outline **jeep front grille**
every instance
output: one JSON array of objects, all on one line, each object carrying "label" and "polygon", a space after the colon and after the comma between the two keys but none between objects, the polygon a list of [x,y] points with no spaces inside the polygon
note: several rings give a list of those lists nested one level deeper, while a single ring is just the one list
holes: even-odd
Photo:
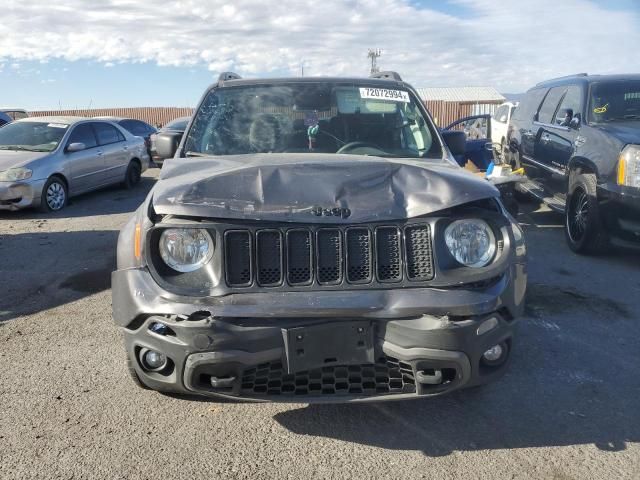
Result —
[{"label": "jeep front grille", "polygon": [[270,228],[250,230],[232,229],[224,233],[225,278],[229,287],[249,287],[255,285],[262,287],[300,287],[314,285],[321,287],[340,285],[362,285],[374,283],[423,282],[434,278],[434,266],[430,226],[426,224],[414,224],[404,227],[391,225],[373,226],[334,227],[328,228],[322,227]]}]

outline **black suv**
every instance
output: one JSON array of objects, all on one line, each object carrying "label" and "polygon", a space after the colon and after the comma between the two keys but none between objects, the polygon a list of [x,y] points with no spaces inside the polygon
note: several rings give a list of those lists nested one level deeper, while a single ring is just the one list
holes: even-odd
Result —
[{"label": "black suv", "polygon": [[606,247],[611,236],[620,241],[640,244],[640,75],[595,75],[580,74],[542,82],[530,89],[514,113],[508,135],[510,162],[517,167],[523,165],[530,180],[519,187],[542,200],[552,209],[565,213],[565,233],[570,248],[577,253],[599,253]]}]

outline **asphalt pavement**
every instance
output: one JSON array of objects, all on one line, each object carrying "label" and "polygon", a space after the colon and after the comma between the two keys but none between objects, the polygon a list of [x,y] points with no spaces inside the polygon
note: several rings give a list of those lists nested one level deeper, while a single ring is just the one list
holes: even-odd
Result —
[{"label": "asphalt pavement", "polygon": [[30,211],[0,213],[0,480],[65,478],[146,479],[252,478],[453,479],[640,479],[640,254],[618,249],[598,258],[573,255],[564,242],[561,217],[536,204],[522,205],[519,219],[526,229],[529,257],[528,315],[521,322],[509,373],[493,385],[431,399],[353,405],[251,404],[175,397],[138,389],[127,376],[121,336],[111,320],[110,272],[114,269],[117,232],[153,185],[158,170],[152,168],[133,192],[112,188],[79,197],[62,212],[50,216]]}]

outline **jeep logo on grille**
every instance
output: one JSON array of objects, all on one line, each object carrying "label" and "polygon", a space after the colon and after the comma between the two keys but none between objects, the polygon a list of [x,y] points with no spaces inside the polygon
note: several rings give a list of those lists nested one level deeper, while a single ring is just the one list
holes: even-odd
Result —
[{"label": "jeep logo on grille", "polygon": [[311,211],[312,214],[316,216],[321,216],[330,217],[330,216],[343,218],[344,219],[348,218],[351,214],[350,209],[343,207],[324,208],[319,206],[314,206]]}]

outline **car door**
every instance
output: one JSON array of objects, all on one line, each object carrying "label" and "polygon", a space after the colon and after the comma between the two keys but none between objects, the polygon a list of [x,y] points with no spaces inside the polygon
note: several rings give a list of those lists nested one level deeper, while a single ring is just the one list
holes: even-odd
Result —
[{"label": "car door", "polygon": [[105,176],[107,183],[116,183],[124,180],[126,169],[128,164],[129,156],[127,143],[125,137],[115,125],[105,122],[95,122],[94,126],[98,143],[104,151],[105,171]]},{"label": "car door", "polygon": [[503,105],[498,108],[494,114],[491,119],[491,133],[490,138],[493,143],[501,143],[503,139],[506,139],[507,129],[507,125],[509,117],[509,105]]},{"label": "car door", "polygon": [[485,170],[493,159],[491,144],[489,137],[491,129],[491,116],[487,114],[483,114],[461,118],[449,125],[443,130],[461,130],[465,132],[467,136],[464,158],[457,158],[458,163],[464,166],[467,161],[471,161],[478,169]]},{"label": "car door", "polygon": [[[68,138],[65,148],[65,159],[66,167],[70,172],[70,183],[69,181],[70,194],[77,194],[105,183],[105,166],[103,152],[99,146],[91,123],[82,123],[74,126]],[[67,150],[72,143],[81,143],[85,146],[84,150],[73,152]]]},{"label": "car door", "polygon": [[552,172],[556,169],[553,165],[554,159],[554,154],[553,143],[560,140],[556,138],[558,134],[554,124],[556,112],[563,97],[568,87],[564,85],[551,88],[547,94],[538,112],[534,122],[535,136],[533,158],[534,162],[539,166],[547,169],[548,172]]},{"label": "car door", "polygon": [[549,89],[543,87],[541,88],[535,88],[528,91],[522,103],[518,108],[520,117],[518,123],[520,142],[520,151],[522,155],[521,162],[525,164],[529,163],[529,159],[534,158],[534,150],[536,133],[534,124],[540,105]]}]

